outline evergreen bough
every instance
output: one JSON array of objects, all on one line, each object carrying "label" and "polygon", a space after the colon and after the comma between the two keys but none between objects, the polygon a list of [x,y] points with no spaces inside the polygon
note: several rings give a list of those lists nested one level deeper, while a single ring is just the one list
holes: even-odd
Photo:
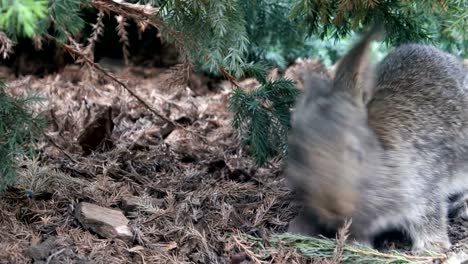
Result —
[{"label": "evergreen bough", "polygon": [[257,254],[262,256],[266,259],[270,258],[280,250],[277,249],[294,248],[304,256],[310,258],[311,263],[331,263],[368,264],[416,264],[441,263],[445,260],[447,256],[433,252],[425,252],[417,256],[413,255],[404,254],[396,250],[392,250],[384,253],[374,249],[363,246],[354,245],[346,243],[342,238],[335,239],[331,239],[319,237],[310,237],[286,233],[273,235],[269,238],[267,246],[262,238],[247,236],[244,239],[252,243],[254,250]]},{"label": "evergreen bough", "polygon": [[19,37],[38,37],[48,32],[52,28],[58,40],[64,41],[67,34],[75,34],[80,32],[85,26],[84,20],[80,16],[81,8],[85,5],[87,1],[83,0],[0,0],[0,31],[4,32],[15,41]]},{"label": "evergreen bough", "polygon": [[229,109],[234,113],[233,126],[241,132],[243,143],[248,146],[251,153],[258,165],[262,165],[266,163],[268,159],[273,156],[281,156],[285,154],[287,150],[286,142],[288,131],[290,127],[290,112],[292,108],[299,91],[292,80],[282,78],[272,81],[266,79],[266,66],[258,63],[256,64],[249,64],[244,68],[244,72],[248,75],[253,77],[260,83],[259,87],[249,92],[245,91],[239,87],[235,89],[231,95]]},{"label": "evergreen bough", "polygon": [[297,0],[289,16],[298,19],[301,25],[306,27],[309,34],[318,35],[322,38],[330,36],[336,39],[346,38],[350,32],[366,27],[374,21],[378,21],[384,25],[386,32],[385,41],[392,45],[398,45],[407,42],[430,42],[436,45],[442,44],[449,51],[457,53],[463,56],[467,56],[468,37],[466,31],[468,27],[468,2],[464,0],[441,0],[419,1],[402,1],[392,0],[388,1],[366,0],[337,0],[323,1]]},{"label": "evergreen bough", "polygon": [[33,154],[33,145],[40,134],[45,125],[44,119],[31,113],[29,109],[30,104],[38,101],[40,98],[33,96],[22,98],[18,98],[10,96],[6,92],[7,87],[0,80],[0,192],[4,190],[9,185],[13,183],[15,179],[16,159],[19,155],[24,154],[28,155]]}]

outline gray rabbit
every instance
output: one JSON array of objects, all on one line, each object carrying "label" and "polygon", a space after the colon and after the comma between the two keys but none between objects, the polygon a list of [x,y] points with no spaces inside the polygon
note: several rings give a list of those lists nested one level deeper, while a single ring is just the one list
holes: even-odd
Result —
[{"label": "gray rabbit", "polygon": [[369,44],[381,35],[382,30],[377,25],[363,37],[342,59],[332,80],[323,79],[317,76],[308,76],[303,96],[296,106],[292,119],[292,127],[289,139],[289,149],[286,161],[285,176],[304,208],[298,217],[291,222],[289,232],[310,235],[334,235],[347,218],[351,220],[350,238],[359,243],[371,246],[376,235],[390,229],[401,229],[411,238],[413,251],[448,249],[451,245],[447,232],[448,199],[450,195],[468,190],[468,74],[461,61],[453,56],[433,47],[419,44],[405,44],[392,51],[374,70],[368,61]]},{"label": "gray rabbit", "polygon": [[448,213],[449,219],[460,219],[466,221],[468,220],[468,192],[464,192],[460,193],[457,193],[449,197],[449,204]]}]

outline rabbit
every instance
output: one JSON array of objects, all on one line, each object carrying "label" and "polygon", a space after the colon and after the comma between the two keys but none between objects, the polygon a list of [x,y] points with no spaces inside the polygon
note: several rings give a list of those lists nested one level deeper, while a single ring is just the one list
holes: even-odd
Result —
[{"label": "rabbit", "polygon": [[349,231],[351,240],[362,245],[373,247],[373,240],[378,234],[390,229],[402,230],[412,241],[411,251],[420,252],[425,250],[444,251],[451,247],[447,229],[449,196],[468,190],[468,75],[460,59],[432,46],[420,44],[403,44],[393,50],[375,67],[368,62],[369,45],[384,35],[382,26],[376,25],[356,43],[341,60],[332,80],[309,74],[306,81],[304,91],[293,112],[284,172],[285,178],[303,209],[296,218],[291,221],[288,232],[296,234],[333,236],[346,220],[351,220]]},{"label": "rabbit", "polygon": [[448,215],[449,219],[456,219],[458,218],[465,221],[468,220],[468,191],[463,191],[465,192],[461,192],[453,194],[449,197],[448,202]]}]

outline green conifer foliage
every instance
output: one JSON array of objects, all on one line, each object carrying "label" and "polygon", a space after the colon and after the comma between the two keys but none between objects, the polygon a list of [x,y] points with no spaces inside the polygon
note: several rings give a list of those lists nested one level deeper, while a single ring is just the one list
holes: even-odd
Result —
[{"label": "green conifer foliage", "polygon": [[408,42],[430,42],[436,45],[441,45],[453,52],[467,56],[467,45],[468,37],[466,32],[468,27],[468,0],[430,0],[426,1],[404,0],[389,0],[385,1],[373,0],[333,0],[327,1],[297,0],[290,16],[300,21],[301,25],[307,29],[310,34],[317,35],[323,38],[330,36],[334,38],[345,38],[352,32],[368,26],[374,21],[378,21],[384,25],[387,34],[385,40],[388,44],[397,45]]},{"label": "green conifer foliage", "polygon": [[59,40],[65,40],[66,34],[75,34],[81,31],[84,27],[84,22],[80,16],[81,9],[87,1],[83,0],[0,0],[0,30],[6,33],[10,38],[15,39],[20,36],[27,37],[39,36],[47,32],[51,25],[54,30]]},{"label": "green conifer foliage", "polygon": [[229,107],[234,113],[233,126],[240,131],[244,144],[248,146],[251,153],[258,165],[264,165],[271,156],[283,156],[287,150],[286,145],[287,134],[290,127],[290,111],[299,92],[292,80],[282,78],[272,81],[266,79],[265,65],[259,64],[249,64],[243,69],[247,74],[255,78],[260,82],[260,86],[251,92],[247,92],[240,88],[236,88],[232,93]]},{"label": "green conifer foliage", "polygon": [[35,96],[31,96],[24,98],[16,98],[6,94],[6,88],[4,84],[0,82],[0,191],[2,191],[10,184],[14,182],[15,177],[16,159],[19,154],[33,154],[33,144],[45,125],[44,119],[38,116],[33,115],[29,109],[30,104],[41,99]]},{"label": "green conifer foliage", "polygon": [[46,17],[47,13],[47,0],[40,1],[28,0],[2,0],[0,3],[0,29],[7,32],[11,37],[19,33],[20,34],[28,37],[32,37],[37,29],[36,24],[38,21]]}]

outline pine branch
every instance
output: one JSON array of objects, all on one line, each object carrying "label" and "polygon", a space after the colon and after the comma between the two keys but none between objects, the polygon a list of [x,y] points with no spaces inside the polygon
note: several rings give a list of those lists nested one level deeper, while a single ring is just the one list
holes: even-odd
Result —
[{"label": "pine branch", "polygon": [[2,1],[0,4],[0,30],[5,32],[12,38],[16,39],[17,35],[31,37],[37,33],[37,23],[47,15],[47,1],[45,0],[36,1],[32,0],[16,0],[12,2],[8,1]]},{"label": "pine branch", "polygon": [[[443,254],[438,255],[430,252],[425,256],[418,256],[403,254],[399,252],[395,251],[384,253],[366,247],[362,247],[345,244],[340,241],[340,237],[338,239],[330,239],[311,237],[307,237],[285,233],[286,234],[274,235],[268,241],[268,245],[263,245],[263,239],[250,236],[240,237],[239,239],[254,243],[255,249],[255,253],[266,257],[270,256],[276,252],[278,248],[293,248],[297,250],[305,256],[309,257],[313,260],[320,261],[335,260],[333,263],[371,264],[377,264],[404,263],[408,264],[439,263],[447,260],[447,256]],[[345,233],[340,235],[346,237]]]},{"label": "pine branch", "polygon": [[13,49],[14,43],[5,33],[0,31],[0,55],[4,58],[2,59],[6,59],[13,53]]},{"label": "pine branch", "polygon": [[103,35],[104,29],[104,22],[103,24],[104,12],[100,9],[97,16],[96,22],[92,27],[92,32],[90,36],[87,40],[88,40],[88,44],[85,49],[85,53],[87,53],[90,57],[90,58],[94,59],[94,48],[96,44],[96,43],[99,39],[99,36]]},{"label": "pine branch", "polygon": [[122,15],[119,15],[115,17],[117,21],[118,24],[116,28],[117,32],[118,35],[120,39],[119,40],[122,44],[122,49],[125,65],[128,65],[129,59],[129,55],[130,55],[128,50],[129,44],[128,34],[125,28],[128,24],[126,22],[126,17]]},{"label": "pine branch", "polygon": [[268,65],[264,62],[260,61],[261,62],[251,63],[245,64],[242,69],[245,77],[252,77],[256,79],[262,84],[266,84],[267,80],[266,76],[268,75],[266,70]]},{"label": "pine branch", "polygon": [[[254,158],[258,165],[264,165],[270,157],[286,155],[287,145],[287,134],[290,127],[290,111],[294,103],[299,91],[295,86],[293,81],[285,79],[280,79],[273,81],[266,81],[258,88],[250,92],[246,92],[239,87],[235,89],[231,95],[229,108],[234,114],[232,125],[240,131],[244,145],[247,145],[251,154]],[[265,79],[265,74],[260,76]]]},{"label": "pine branch", "polygon": [[138,5],[125,4],[121,4],[110,0],[90,0],[89,3],[97,9],[100,10],[110,11],[130,17],[136,21],[143,21],[169,34],[173,37],[175,42],[178,47],[183,47],[184,39],[183,35],[179,32],[171,28],[167,24],[153,16],[158,10],[154,8],[142,8]]},{"label": "pine branch", "polygon": [[22,98],[18,98],[7,95],[6,90],[6,86],[0,82],[0,192],[4,190],[8,186],[14,182],[16,174],[16,159],[19,154],[32,154],[35,141],[45,126],[45,120],[38,116],[32,114],[29,107],[33,102],[43,99],[33,96]]},{"label": "pine branch", "polygon": [[[49,12],[50,20],[53,21],[53,26],[55,30],[56,38],[61,41],[65,41],[68,39],[67,35],[73,35],[77,34],[82,31],[85,25],[84,21],[79,14],[81,10],[81,5],[85,2],[82,0],[49,0],[49,6],[48,8]],[[49,28],[49,21],[45,20],[42,23],[42,28],[40,33],[46,33]]]}]

